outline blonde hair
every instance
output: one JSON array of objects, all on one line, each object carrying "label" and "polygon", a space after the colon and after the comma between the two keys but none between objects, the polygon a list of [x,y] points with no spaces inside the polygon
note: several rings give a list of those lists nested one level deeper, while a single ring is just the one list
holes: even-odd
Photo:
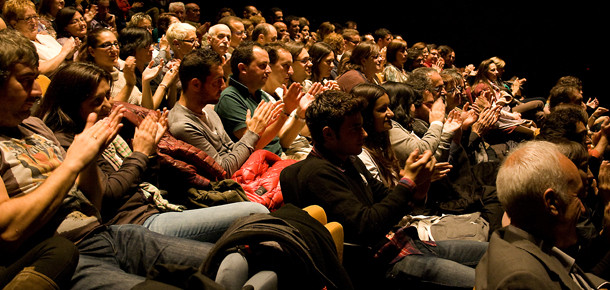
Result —
[{"label": "blonde hair", "polygon": [[11,21],[17,21],[19,18],[24,16],[27,9],[30,8],[36,12],[36,8],[33,2],[29,0],[7,0],[4,4],[2,12],[2,15],[5,21],[8,25],[12,26]]}]

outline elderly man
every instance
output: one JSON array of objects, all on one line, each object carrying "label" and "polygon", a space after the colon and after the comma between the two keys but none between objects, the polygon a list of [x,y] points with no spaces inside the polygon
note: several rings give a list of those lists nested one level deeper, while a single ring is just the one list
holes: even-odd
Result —
[{"label": "elderly man", "polygon": [[576,227],[579,217],[585,210],[581,200],[584,196],[586,183],[573,162],[561,153],[557,145],[544,141],[530,141],[519,146],[506,158],[497,175],[497,194],[510,220],[510,225],[498,230],[492,234],[487,252],[476,268],[476,289],[596,289],[603,281],[596,277],[585,273],[574,263],[574,259],[562,251],[577,243],[578,237]]},{"label": "elderly man", "polygon": [[229,27],[231,31],[231,38],[229,52],[231,52],[237,47],[238,47],[241,43],[247,36],[244,25],[241,19],[235,16],[228,16],[221,18],[218,22],[219,24],[223,24]]},{"label": "elderly man", "polygon": [[168,11],[175,14],[181,22],[185,22],[186,12],[185,4],[182,2],[171,2],[168,7]]}]

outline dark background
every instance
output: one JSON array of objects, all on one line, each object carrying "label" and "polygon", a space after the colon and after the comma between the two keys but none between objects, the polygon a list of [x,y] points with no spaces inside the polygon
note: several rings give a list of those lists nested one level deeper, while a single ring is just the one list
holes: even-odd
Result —
[{"label": "dark background", "polygon": [[505,79],[515,75],[528,80],[524,88],[526,95],[546,97],[550,89],[559,77],[567,75],[577,76],[583,81],[585,102],[589,97],[597,97],[604,106],[608,106],[605,87],[608,81],[601,78],[608,63],[605,43],[609,35],[608,11],[601,2],[585,1],[562,1],[550,2],[517,0],[513,1],[424,1],[376,1],[308,0],[301,1],[226,1],[211,3],[206,1],[201,4],[203,21],[213,21],[220,7],[231,7],[240,17],[243,5],[254,5],[267,17],[270,8],[275,6],[284,9],[284,16],[290,15],[305,16],[310,20],[312,32],[323,20],[341,24],[348,20],[357,21],[360,33],[371,32],[380,27],[388,28],[392,33],[401,35],[410,45],[420,41],[451,46],[456,52],[456,66],[471,64],[477,66],[483,60],[496,55],[506,61]]}]

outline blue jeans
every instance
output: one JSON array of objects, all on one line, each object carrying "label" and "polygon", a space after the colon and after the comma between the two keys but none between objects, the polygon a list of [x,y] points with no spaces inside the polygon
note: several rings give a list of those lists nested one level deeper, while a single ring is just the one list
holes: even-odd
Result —
[{"label": "blue jeans", "polygon": [[168,212],[158,213],[151,216],[143,223],[143,226],[154,232],[160,233],[166,235],[206,242],[216,242],[220,237],[237,218],[247,216],[253,213],[269,213],[269,211],[264,205],[254,202],[237,202],[212,207],[189,210],[181,212]]},{"label": "blue jeans", "polygon": [[427,245],[418,240],[416,243],[417,248],[424,254],[421,255],[417,254],[409,255],[396,263],[388,272],[388,278],[395,279],[420,282],[424,285],[445,286],[455,288],[467,288],[472,289],[475,284],[475,268],[481,258],[487,249],[488,243],[475,241],[461,240],[455,240],[437,241],[437,247]]},{"label": "blue jeans", "polygon": [[201,242],[159,234],[138,225],[126,224],[124,225],[112,225],[106,230],[85,239],[78,244],[80,255],[78,264],[72,280],[72,289],[91,289],[95,288],[116,289],[130,289],[137,284],[144,281],[147,273],[155,264],[173,264],[196,267],[201,266],[214,244]]}]

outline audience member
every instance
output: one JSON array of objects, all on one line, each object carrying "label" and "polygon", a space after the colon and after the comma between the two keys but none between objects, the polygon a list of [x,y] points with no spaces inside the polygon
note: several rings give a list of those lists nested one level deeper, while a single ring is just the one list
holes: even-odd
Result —
[{"label": "audience member", "polygon": [[98,0],[95,4],[97,8],[97,12],[94,17],[91,21],[89,26],[90,30],[94,30],[98,28],[104,28],[108,29],[117,35],[118,35],[117,25],[116,20],[117,20],[115,15],[109,12],[110,6],[110,0]]},{"label": "audience member", "polygon": [[170,2],[168,8],[168,12],[175,14],[178,19],[182,22],[185,22],[186,18],[186,11],[185,4],[182,2]]},{"label": "audience member", "polygon": [[236,47],[240,45],[242,41],[246,39],[246,33],[245,28],[243,22],[240,18],[233,16],[227,16],[229,17],[224,17],[219,20],[218,24],[224,24],[231,29],[231,33],[229,53],[231,53]]},{"label": "audience member", "polygon": [[262,134],[270,124],[274,122],[283,106],[281,103],[261,102],[253,112],[246,116],[247,129],[243,136],[237,142],[233,142],[223,127],[220,118],[212,106],[217,103],[221,92],[225,88],[222,68],[223,60],[217,53],[210,49],[205,48],[190,52],[181,63],[180,70],[180,76],[183,84],[183,92],[177,104],[170,110],[168,118],[170,132],[176,137],[204,151],[223,167],[228,176],[232,176],[234,172],[238,170],[254,150]]},{"label": "audience member", "polygon": [[[409,203],[415,202],[425,199],[425,191],[415,190],[421,187],[426,188],[429,183],[434,166],[431,152],[427,151],[420,155],[418,151],[413,152],[408,160],[398,184],[392,188],[385,187],[382,182],[374,178],[357,156],[361,151],[368,134],[363,127],[363,118],[360,112],[366,107],[366,101],[360,98],[355,98],[344,92],[336,90],[328,90],[319,95],[311,104],[307,111],[307,125],[310,130],[314,146],[312,152],[304,161],[288,167],[283,171],[280,181],[286,201],[302,206],[319,205],[325,210],[330,220],[339,221],[344,227],[345,241],[369,247],[378,259],[386,259],[391,264],[385,265],[388,279],[397,280],[396,284],[420,282],[430,285],[441,285],[453,287],[474,287],[474,267],[487,248],[487,243],[472,241],[437,241],[432,244],[420,241],[415,230],[409,233],[404,229],[394,231],[393,228],[408,211]],[[393,231],[395,239],[389,239],[386,235]],[[369,274],[375,271],[372,265],[368,265]]]},{"label": "audience member", "polygon": [[405,69],[404,70],[404,65],[407,60],[407,43],[402,40],[398,40],[394,39],[388,44],[386,48],[386,63],[384,67],[383,72],[384,81],[399,82],[406,82],[407,78],[407,73]]},{"label": "audience member", "polygon": [[573,289],[597,289],[601,281],[586,274],[574,263],[574,259],[563,251],[578,242],[576,223],[581,213],[585,211],[582,201],[585,191],[583,180],[576,167],[553,143],[541,141],[531,141],[523,144],[515,149],[506,159],[498,172],[497,181],[498,197],[503,205],[510,220],[510,225],[495,232],[490,239],[489,249],[477,267],[476,289],[518,288]]},{"label": "audience member", "polygon": [[[51,132],[40,119],[30,116],[30,108],[43,94],[36,80],[38,64],[35,48],[29,40],[9,30],[0,32],[0,43],[3,47],[0,68],[3,73],[0,92],[2,116],[1,133],[2,168],[0,192],[2,196],[2,237],[3,249],[26,250],[29,245],[38,244],[55,235],[63,236],[76,244],[80,253],[75,271],[69,284],[56,279],[66,279],[70,272],[71,255],[75,254],[69,247],[60,261],[55,257],[46,258],[48,272],[35,266],[29,278],[34,279],[49,275],[49,279],[72,288],[131,288],[145,281],[146,272],[157,263],[180,265],[190,267],[200,266],[211,248],[210,244],[158,234],[137,225],[104,225],[99,217],[102,198],[97,166],[91,166],[98,155],[115,136],[120,128],[120,107],[107,118],[96,122],[97,115],[86,116],[87,124],[84,130],[77,135],[68,150],[64,151]],[[52,286],[46,278],[44,283],[38,281],[38,286]],[[6,254],[2,260],[10,258]]]},{"label": "audience member", "polygon": [[277,32],[277,39],[278,41],[287,42],[290,40],[290,35],[288,31],[288,27],[287,27],[286,23],[282,22],[276,22],[272,24],[275,28]]},{"label": "audience member", "polygon": [[87,24],[83,16],[79,11],[72,7],[65,7],[57,12],[55,20],[57,39],[56,39],[59,44],[63,45],[72,37],[77,38],[81,43],[85,42],[85,38],[87,34]]},{"label": "audience member", "polygon": [[150,82],[153,76],[149,79],[143,80],[143,88],[146,84],[147,89],[142,92],[135,85],[136,81],[135,70],[135,57],[129,57],[126,59],[122,70],[117,69],[119,59],[120,45],[115,35],[111,30],[104,28],[98,28],[88,33],[87,37],[87,41],[83,46],[79,54],[79,60],[93,63],[100,67],[112,75],[113,79],[110,93],[114,100],[125,102],[138,105],[146,104],[151,105],[152,96],[150,88]]},{"label": "audience member", "polygon": [[[268,94],[261,90],[265,84],[271,72],[268,53],[257,43],[239,46],[234,52],[231,58],[232,75],[229,80],[229,86],[221,94],[219,101],[214,108],[220,117],[224,127],[235,143],[242,138],[247,130],[246,118],[248,109],[252,113],[261,101],[268,102],[272,100]],[[287,124],[296,125],[289,128],[283,128],[288,118],[303,117],[308,102],[300,102],[304,95],[299,84],[293,83],[283,95],[284,108],[277,121],[263,132],[255,149],[265,149],[278,155],[283,155],[283,148],[288,148],[296,135],[294,131],[300,130],[296,122]],[[294,115],[290,115],[295,111]]]},{"label": "audience member", "polygon": [[78,48],[80,40],[71,37],[62,45],[58,43],[56,39],[52,36],[47,34],[38,33],[38,21],[39,17],[36,12],[34,4],[29,0],[9,0],[5,2],[2,13],[7,25],[19,32],[31,41],[35,45],[39,58],[39,71],[43,74],[49,76],[56,71],[58,67],[67,61],[71,60]]},{"label": "audience member", "polygon": [[55,19],[58,11],[65,7],[65,3],[63,0],[42,0],[38,5],[39,23],[44,26],[43,31],[50,35],[54,38],[57,38],[57,34],[55,30],[56,25],[55,24]]},{"label": "audience member", "polygon": [[197,27],[200,25],[201,11],[200,7],[197,3],[191,2],[186,4],[185,5],[185,22]]},{"label": "audience member", "polygon": [[362,42],[353,49],[346,65],[346,71],[341,74],[337,79],[337,83],[341,89],[346,92],[350,91],[352,87],[360,83],[367,82],[378,84],[382,83],[378,75],[382,70],[382,56],[377,45],[369,42]]},{"label": "audience member", "polygon": [[278,34],[276,28],[272,25],[268,23],[260,23],[254,27],[251,37],[252,41],[256,42],[261,45],[263,45],[277,41],[277,36]]},{"label": "audience member", "polygon": [[308,52],[312,62],[311,74],[311,78],[310,78],[312,82],[321,82],[325,80],[332,80],[331,73],[335,66],[335,59],[333,49],[329,43],[323,42],[317,42],[309,48]]}]

